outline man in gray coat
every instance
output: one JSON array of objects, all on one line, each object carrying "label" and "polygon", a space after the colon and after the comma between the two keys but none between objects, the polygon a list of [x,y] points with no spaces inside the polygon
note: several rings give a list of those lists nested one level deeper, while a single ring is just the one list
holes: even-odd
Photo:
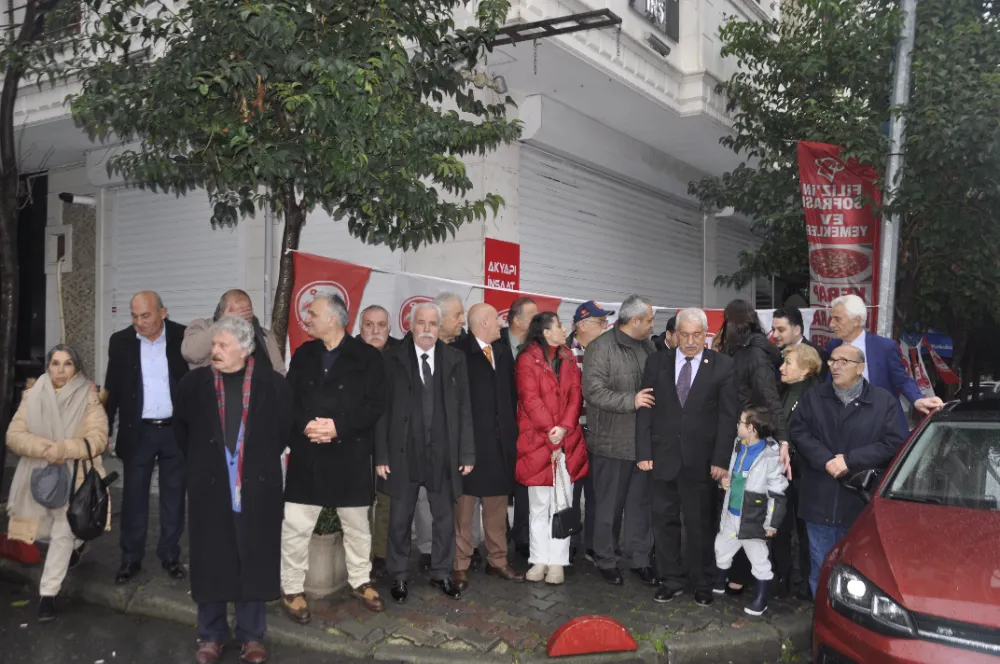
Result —
[{"label": "man in gray coat", "polygon": [[[594,531],[595,562],[608,584],[621,585],[623,580],[619,567],[619,557],[625,558],[629,567],[645,584],[656,585],[657,580],[651,564],[653,542],[648,478],[636,467],[635,452],[636,410],[654,405],[652,390],[640,390],[645,360],[656,351],[650,337],[654,322],[654,313],[650,300],[632,294],[622,304],[615,327],[588,344],[584,357],[583,394],[587,410],[587,441],[596,508]],[[618,535],[621,529],[623,510],[625,531],[623,557],[617,551]]]}]

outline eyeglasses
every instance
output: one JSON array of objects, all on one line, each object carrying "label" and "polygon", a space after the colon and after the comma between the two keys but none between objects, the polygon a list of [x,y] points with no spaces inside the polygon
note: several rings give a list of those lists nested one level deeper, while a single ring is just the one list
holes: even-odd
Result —
[{"label": "eyeglasses", "polygon": [[829,366],[833,367],[836,366],[843,366],[847,364],[864,364],[864,362],[856,360],[851,360],[844,358],[830,358],[827,362]]},{"label": "eyeglasses", "polygon": [[749,422],[742,419],[740,419],[738,423],[744,426],[751,426],[753,425]]}]

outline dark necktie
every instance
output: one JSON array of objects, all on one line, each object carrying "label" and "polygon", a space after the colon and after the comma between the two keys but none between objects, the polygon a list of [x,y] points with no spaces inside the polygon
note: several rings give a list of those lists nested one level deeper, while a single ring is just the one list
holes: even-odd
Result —
[{"label": "dark necktie", "polygon": [[426,352],[421,355],[421,363],[422,379],[425,385],[430,385],[432,380],[432,371],[428,361],[429,356]]},{"label": "dark necktie", "polygon": [[677,381],[676,392],[681,406],[684,407],[691,389],[692,377],[692,362],[693,358],[686,357],[684,366],[682,367]]}]

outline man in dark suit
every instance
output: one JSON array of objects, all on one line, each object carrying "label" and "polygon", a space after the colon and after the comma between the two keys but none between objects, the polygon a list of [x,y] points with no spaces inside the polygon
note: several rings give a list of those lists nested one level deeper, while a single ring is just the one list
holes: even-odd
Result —
[{"label": "man in dark suit", "polygon": [[476,304],[468,311],[469,334],[452,345],[466,354],[477,466],[463,481],[463,494],[458,500],[455,519],[457,551],[452,579],[461,591],[468,586],[468,571],[472,562],[473,544],[472,534],[476,503],[480,501],[487,556],[486,574],[510,581],[520,582],[525,578],[513,570],[508,562],[506,529],[508,498],[514,483],[518,430],[516,418],[517,398],[514,377],[514,364],[510,355],[497,349],[500,328],[496,309],[488,304]]},{"label": "man in dark suit", "polygon": [[[532,319],[539,311],[536,303],[530,297],[519,297],[512,302],[507,315],[508,326],[501,329],[500,337],[496,344],[498,351],[510,354],[515,363],[525,343],[527,331]],[[515,483],[512,497],[514,504],[514,516],[510,534],[516,549],[526,561],[529,557],[529,510],[528,487]]]},{"label": "man in dark suit", "polygon": [[400,345],[400,340],[390,336],[389,332],[390,324],[389,311],[380,305],[374,304],[367,307],[361,312],[360,321],[360,331],[359,338],[365,342],[381,351]]},{"label": "man in dark suit", "polygon": [[727,475],[739,414],[739,406],[733,381],[734,363],[729,357],[705,348],[707,317],[700,309],[685,309],[677,314],[678,346],[676,350],[657,353],[647,359],[641,389],[652,388],[655,401],[653,407],[638,408],[636,423],[636,458],[639,469],[652,473],[651,498],[656,557],[661,585],[654,595],[655,602],[667,602],[681,594],[686,584],[681,559],[681,512],[686,530],[688,572],[695,586],[695,602],[704,606],[712,603],[711,585],[714,574],[714,536],[716,525],[713,514],[717,482]]},{"label": "man in dark suit", "polygon": [[122,563],[116,578],[118,584],[127,583],[140,569],[145,550],[148,521],[150,485],[154,466],[159,466],[160,512],[160,534],[157,552],[163,567],[172,578],[179,580],[186,578],[186,572],[180,562],[179,540],[183,531],[185,515],[185,463],[172,427],[173,406],[179,381],[188,371],[188,364],[180,353],[186,327],[166,319],[168,314],[158,293],[143,290],[133,297],[130,306],[133,325],[112,335],[110,339],[105,387],[108,391],[107,409],[109,422],[113,429],[116,413],[119,423],[115,451],[124,463],[124,482],[121,512],[121,535]]},{"label": "man in dark suit", "polygon": [[386,567],[392,579],[391,594],[398,603],[405,602],[408,596],[409,562],[411,547],[411,528],[420,487],[425,487],[432,516],[431,583],[452,599],[460,598],[461,592],[451,579],[456,547],[454,512],[455,502],[462,493],[462,477],[472,472],[476,458],[465,353],[438,340],[442,318],[440,308],[433,303],[421,303],[411,310],[411,336],[399,346],[384,353],[387,393],[386,410],[376,427],[375,461],[379,490],[391,496],[389,533]]},{"label": "man in dark suit", "polygon": [[[380,578],[386,576],[385,560],[388,534],[390,499],[388,495],[377,492],[371,512],[372,564],[372,578]],[[402,344],[400,340],[390,336],[390,316],[388,310],[377,304],[372,304],[361,311],[359,339],[383,352]]]},{"label": "man in dark suit", "polygon": [[828,344],[827,349],[829,356],[841,345],[846,344],[858,348],[866,358],[863,377],[873,385],[884,389],[897,398],[898,416],[905,431],[910,431],[902,407],[898,400],[899,395],[905,397],[918,412],[925,414],[944,406],[943,401],[937,397],[924,397],[915,381],[907,372],[903,364],[898,344],[894,340],[881,337],[865,329],[868,312],[864,302],[858,295],[850,294],[836,299],[831,303],[830,328],[838,338]]},{"label": "man in dark suit", "polygon": [[782,350],[800,344],[804,344],[813,348],[819,354],[822,361],[821,375],[825,377],[828,372],[827,360],[828,356],[825,350],[818,347],[804,336],[804,322],[800,309],[793,307],[778,308],[773,312],[772,327],[772,333],[775,344]]}]

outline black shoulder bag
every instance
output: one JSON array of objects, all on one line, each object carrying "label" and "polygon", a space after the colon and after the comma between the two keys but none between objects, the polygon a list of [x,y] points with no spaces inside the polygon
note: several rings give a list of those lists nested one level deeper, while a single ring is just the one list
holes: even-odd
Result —
[{"label": "black shoulder bag", "polygon": [[[86,541],[94,540],[103,533],[107,522],[109,506],[109,494],[108,487],[119,477],[116,471],[102,479],[94,467],[92,451],[89,441],[85,440],[90,465],[79,488],[72,491],[67,510],[67,517],[71,530],[76,538]],[[75,482],[81,460],[74,461],[73,480]]]}]

